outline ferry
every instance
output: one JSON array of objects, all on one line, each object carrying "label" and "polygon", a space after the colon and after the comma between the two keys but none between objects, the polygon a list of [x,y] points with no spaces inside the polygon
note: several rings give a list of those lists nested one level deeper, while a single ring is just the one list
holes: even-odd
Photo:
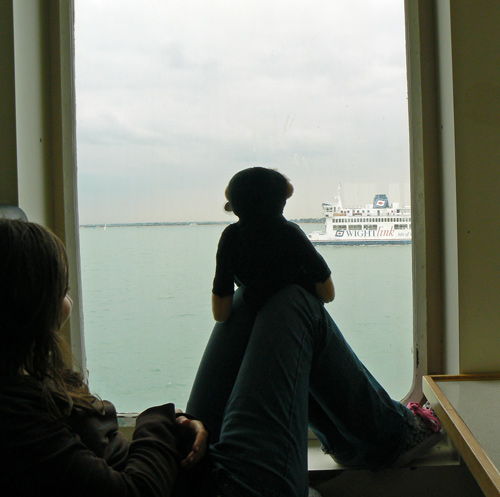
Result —
[{"label": "ferry", "polygon": [[372,204],[367,204],[365,208],[344,208],[340,196],[336,196],[333,202],[324,202],[322,205],[325,218],[325,230],[311,232],[308,237],[314,245],[371,245],[394,244],[411,244],[411,207],[400,207],[398,203],[390,204],[386,194],[376,194]]}]

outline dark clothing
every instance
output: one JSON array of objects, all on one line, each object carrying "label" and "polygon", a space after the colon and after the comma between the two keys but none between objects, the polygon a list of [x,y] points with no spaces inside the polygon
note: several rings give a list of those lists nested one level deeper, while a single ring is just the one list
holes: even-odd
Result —
[{"label": "dark clothing", "polygon": [[176,446],[176,434],[178,427],[175,421],[175,409],[173,403],[148,409],[138,417],[132,443],[128,442],[119,432],[115,408],[110,402],[105,402],[105,415],[75,408],[70,417],[64,420],[57,420],[48,414],[42,402],[39,391],[26,380],[14,385],[0,384],[0,424],[2,428],[0,440],[0,479],[3,497],[40,496],[79,496],[154,497],[171,495],[181,458]]},{"label": "dark clothing", "polygon": [[331,273],[327,264],[298,225],[287,220],[281,215],[260,222],[240,221],[227,227],[222,234],[218,245],[216,272],[213,285],[213,293],[220,297],[234,294],[234,283],[247,288],[245,295],[248,303],[259,308],[268,298],[279,290],[291,284],[298,284],[315,296],[315,283],[326,281]]},{"label": "dark clothing", "polygon": [[344,461],[374,469],[390,466],[400,455],[415,418],[412,412],[397,401],[393,401],[353,352],[321,302],[297,285],[292,285],[274,294],[256,315],[250,308],[244,297],[245,288],[239,288],[234,297],[231,317],[226,323],[216,323],[202,360],[186,407],[189,412],[207,422],[211,429],[210,455],[215,467],[215,477],[220,489],[229,497],[306,497],[308,489],[307,466],[308,423],[327,452]]},{"label": "dark clothing", "polygon": [[38,390],[26,381],[15,384],[0,384],[0,421],[2,428],[0,439],[0,489],[4,497],[103,497],[155,496],[210,497],[221,495],[228,497],[305,497],[307,493],[307,456],[308,422],[327,452],[346,461],[355,461],[372,469],[388,466],[399,456],[412,426],[413,413],[398,402],[393,401],[358,359],[319,300],[297,285],[292,285],[274,294],[256,315],[246,302],[241,288],[235,295],[232,314],[227,323],[217,323],[203,357],[188,403],[188,411],[206,421],[211,429],[210,459],[205,458],[192,472],[180,472],[172,494],[181,456],[177,448],[179,437],[173,404],[148,409],[138,418],[133,442],[129,444],[118,432],[115,409],[107,402],[105,416],[78,409],[65,421],[56,420],[46,413]]}]

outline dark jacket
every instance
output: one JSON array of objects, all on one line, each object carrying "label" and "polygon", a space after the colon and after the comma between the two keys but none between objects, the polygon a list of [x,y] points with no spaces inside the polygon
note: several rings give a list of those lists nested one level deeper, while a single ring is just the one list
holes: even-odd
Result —
[{"label": "dark jacket", "polygon": [[74,408],[72,414],[64,420],[56,420],[48,414],[35,387],[25,381],[14,385],[0,384],[0,481],[1,495],[6,497],[37,496],[91,497],[164,496],[171,495],[181,458],[176,446],[177,425],[175,421],[175,409],[173,403],[148,409],[138,417],[132,443],[128,442],[119,432],[115,408],[111,403],[105,402],[105,415]]}]

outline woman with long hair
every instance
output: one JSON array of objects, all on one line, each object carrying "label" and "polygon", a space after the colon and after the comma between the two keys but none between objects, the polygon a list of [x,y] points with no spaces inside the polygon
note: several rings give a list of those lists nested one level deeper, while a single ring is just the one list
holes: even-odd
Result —
[{"label": "woman with long hair", "polygon": [[22,221],[0,220],[0,422],[2,426],[0,441],[0,484],[2,495],[13,496],[59,495],[112,496],[170,496],[180,467],[191,468],[204,454],[207,434],[201,423],[176,412],[172,404],[151,408],[138,417],[133,440],[130,444],[118,431],[116,412],[111,404],[92,395],[81,377],[66,364],[67,355],[60,329],[70,315],[72,302],[68,294],[68,267],[64,246],[56,236],[37,224]]},{"label": "woman with long hair", "polygon": [[80,376],[67,367],[63,357],[65,345],[59,331],[71,311],[72,301],[68,294],[68,276],[66,252],[60,240],[42,227],[32,223],[4,221],[0,224],[0,261],[2,297],[0,304],[0,375],[3,380],[28,380],[39,387],[46,410],[57,417],[69,414],[74,404],[84,409],[102,411],[102,405],[88,390]]}]

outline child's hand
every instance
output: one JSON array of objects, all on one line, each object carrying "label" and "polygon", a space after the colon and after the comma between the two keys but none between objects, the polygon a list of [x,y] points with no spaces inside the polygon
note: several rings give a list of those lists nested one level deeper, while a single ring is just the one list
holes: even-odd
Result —
[{"label": "child's hand", "polygon": [[315,288],[317,297],[324,303],[328,303],[333,301],[335,297],[335,291],[331,275],[327,280],[321,283],[316,283]]},{"label": "child's hand", "polygon": [[217,322],[224,323],[229,319],[231,312],[232,307],[233,295],[229,295],[224,297],[217,296],[219,295],[212,294],[212,309],[214,318]]},{"label": "child's hand", "polygon": [[[184,448],[185,452],[189,452],[181,462],[181,466],[185,469],[191,469],[198,464],[205,454],[207,449],[208,432],[206,430],[202,422],[198,420],[193,420],[181,415],[176,418],[176,421],[180,427],[180,432],[179,439],[181,450]],[[178,409],[177,413],[182,413]]]}]

